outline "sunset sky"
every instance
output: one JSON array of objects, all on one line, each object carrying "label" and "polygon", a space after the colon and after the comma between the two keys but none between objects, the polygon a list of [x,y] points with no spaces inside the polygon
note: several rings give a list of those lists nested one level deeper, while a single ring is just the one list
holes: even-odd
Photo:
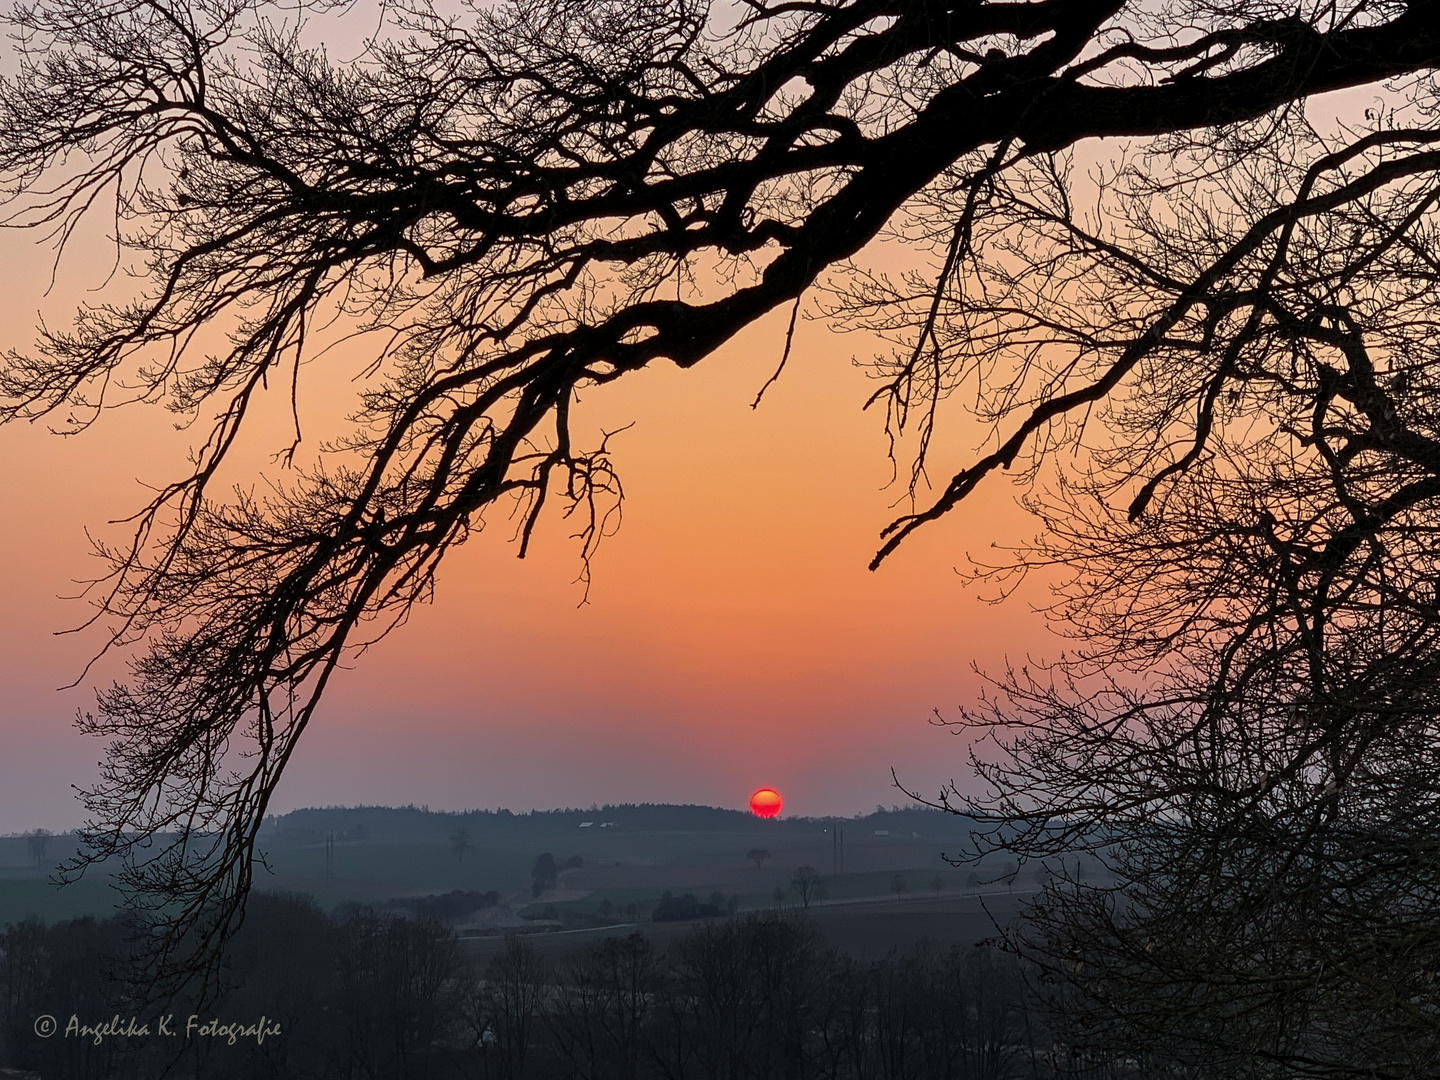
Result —
[{"label": "sunset sky", "polygon": [[[975,699],[980,682],[969,668],[1058,649],[1022,596],[999,608],[986,605],[954,573],[967,553],[1031,531],[1004,481],[913,539],[876,574],[865,569],[901,490],[890,487],[881,416],[860,409],[874,383],[851,359],[872,357],[882,343],[802,319],[790,365],[756,411],[748,407],[781,355],[785,316],[775,314],[687,373],[665,364],[584,398],[578,422],[593,432],[635,424],[611,441],[626,493],[623,525],[599,550],[588,604],[581,606],[578,551],[568,524],[551,513],[528,560],[517,561],[511,525],[498,516],[442,569],[438,599],[339,678],[280,789],[280,810],[315,804],[414,803],[447,809],[506,806],[516,810],[620,801],[682,801],[741,807],[761,783],[784,792],[787,814],[850,814],[901,801],[888,771],[928,792],[968,777],[963,742],[927,722],[932,712]],[[88,782],[103,746],[73,730],[72,715],[92,701],[88,685],[121,669],[107,660],[77,689],[62,692],[101,642],[95,634],[53,635],[87,617],[83,603],[58,599],[99,565],[87,555],[86,527],[117,539],[104,523],[139,507],[148,485],[175,477],[194,434],[174,431],[171,414],[143,405],[109,414],[82,436],[60,439],[35,427],[0,429],[6,520],[0,571],[5,598],[0,831],[72,827],[83,819],[69,786]],[[60,323],[105,275],[105,258],[68,258],[47,297],[48,257],[25,236],[0,236],[4,348],[28,348],[38,314]],[[337,420],[365,353],[336,351],[309,365],[300,384],[308,446],[345,429]],[[959,423],[945,429],[934,460],[937,482],[968,460],[984,433]],[[250,450],[255,463],[284,443],[277,425]],[[289,388],[271,388],[277,410]]]},{"label": "sunset sky", "polygon": [[[775,312],[689,372],[663,364],[586,396],[575,416],[582,431],[626,429],[610,442],[627,495],[622,528],[600,548],[588,604],[581,606],[578,547],[558,513],[547,515],[529,560],[517,562],[512,525],[498,515],[442,568],[438,598],[336,680],[279,793],[280,810],[311,804],[418,803],[438,808],[507,807],[518,810],[611,801],[692,801],[740,808],[762,783],[784,792],[787,814],[848,814],[899,801],[888,771],[925,791],[969,779],[963,743],[927,720],[978,695],[972,662],[988,669],[1060,648],[1028,606],[1045,598],[1035,586],[998,608],[986,604],[956,576],[967,555],[1033,532],[1003,477],[992,478],[959,510],[919,532],[875,574],[865,569],[904,492],[890,481],[882,416],[860,408],[875,385],[861,366],[885,345],[802,318],[789,366],[756,411],[749,405],[781,357],[787,312]],[[152,405],[114,411],[81,436],[61,439],[29,426],[0,428],[0,479],[9,527],[0,539],[0,595],[4,595],[0,777],[0,831],[76,826],[82,817],[69,786],[88,782],[103,748],[74,731],[73,714],[92,700],[87,684],[64,692],[103,641],[96,633],[55,637],[88,616],[73,581],[96,572],[84,530],[115,540],[124,534],[104,523],[135,511],[152,485],[178,477],[197,433],[173,431],[175,417]],[[102,213],[79,233],[50,287],[51,256],[33,234],[0,231],[0,348],[28,349],[39,317],[63,326],[83,299],[126,294],[123,276],[100,295],[115,262]],[[370,354],[357,346],[333,350],[304,369],[300,392],[307,448],[348,429],[342,418]],[[250,486],[287,439],[288,386],[271,386],[268,416],[228,480]],[[931,475],[938,484],[970,461],[987,433],[966,421],[957,401],[934,446]],[[1361,92],[1325,97],[1321,116],[1354,114],[1370,99]],[[1113,143],[1091,142],[1078,147],[1076,177],[1116,152]],[[94,667],[90,682],[122,671],[115,657]],[[355,51],[372,23],[346,19]],[[861,260],[886,264],[896,253],[875,248]]]}]

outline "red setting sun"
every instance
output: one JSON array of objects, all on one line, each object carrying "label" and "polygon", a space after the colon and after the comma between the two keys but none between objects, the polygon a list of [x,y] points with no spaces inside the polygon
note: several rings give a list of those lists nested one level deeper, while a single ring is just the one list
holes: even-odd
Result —
[{"label": "red setting sun", "polygon": [[763,818],[771,818],[777,816],[781,811],[783,804],[782,796],[775,790],[767,787],[757,790],[750,798],[749,805],[752,812],[756,815]]}]

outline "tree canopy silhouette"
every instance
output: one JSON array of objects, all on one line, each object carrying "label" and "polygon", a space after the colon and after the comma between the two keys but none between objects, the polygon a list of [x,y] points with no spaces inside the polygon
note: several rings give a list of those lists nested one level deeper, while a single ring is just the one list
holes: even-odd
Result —
[{"label": "tree canopy silhouette", "polygon": [[[1091,665],[1196,671],[1193,652],[1229,636],[1244,644],[1294,616],[1294,663],[1317,658],[1315,607],[1377,589],[1363,619],[1409,595],[1414,625],[1385,616],[1419,656],[1435,601],[1397,583],[1434,579],[1413,529],[1400,580],[1376,539],[1430,507],[1440,482],[1429,424],[1430,316],[1440,11],[1423,1],[1118,0],[755,0],[714,10],[695,0],[550,0],[390,5],[363,55],[344,63],[309,45],[296,13],[324,21],[340,5],[232,0],[35,0],[10,10],[19,67],[0,87],[0,153],[12,223],[66,242],[87,215],[110,215],[121,255],[145,280],[132,296],[82,307],[73,324],[5,357],[0,415],[76,431],[118,399],[158,400],[205,426],[189,472],[158,491],[94,592],[115,644],[136,648],[130,680],[104,691],[84,727],[111,740],[102,783],[90,793],[92,858],[125,858],[127,885],[200,943],[228,934],[243,907],[259,825],[280,776],[338,664],[430,594],[438,562],[497,506],[519,506],[521,554],[547,504],[577,518],[582,560],[613,526],[622,490],[603,439],[582,447],[571,436],[577,397],[659,361],[690,368],[759,316],[788,307],[791,331],[806,294],[837,323],[891,337],[873,399],[894,439],[912,438],[911,510],[884,527],[876,563],[1002,468],[1032,483],[1068,449],[1080,471],[1039,508],[1050,531],[1017,565],[1055,562],[1078,571],[1069,619],[1114,631]],[[338,324],[371,345],[373,360],[353,434],[265,497],[211,490],[267,379],[296,380]],[[930,434],[961,386],[995,429],[995,448],[929,492]],[[914,244],[929,269],[898,277],[867,269],[861,251],[885,236]],[[1372,117],[1326,115],[1320,94],[1365,86],[1379,102]],[[1198,683],[1219,685],[1246,668],[1243,645],[1219,649]],[[1334,694],[1307,668],[1305,716],[1333,715]],[[1073,149],[1131,140],[1091,170],[1073,168]],[[1061,784],[1056,807],[1090,806]],[[1287,513],[1260,505],[1277,491]]]}]

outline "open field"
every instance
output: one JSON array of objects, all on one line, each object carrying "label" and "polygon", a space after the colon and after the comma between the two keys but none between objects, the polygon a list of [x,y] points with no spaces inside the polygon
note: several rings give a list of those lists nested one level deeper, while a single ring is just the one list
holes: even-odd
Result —
[{"label": "open field", "polygon": [[[993,883],[1006,869],[999,861],[956,869],[941,857],[965,849],[969,836],[963,819],[926,811],[879,812],[864,819],[760,821],[745,814],[697,807],[609,807],[599,810],[513,816],[507,813],[439,814],[413,808],[368,808],[304,811],[268,822],[261,841],[269,870],[256,873],[259,889],[310,894],[327,911],[344,902],[388,906],[392,901],[460,890],[499,893],[500,904],[459,922],[462,935],[573,927],[607,914],[614,922],[650,924],[649,912],[664,892],[687,893],[740,912],[799,904],[793,884],[798,867],[812,867],[822,880],[811,910],[816,923],[851,944],[869,936],[891,944],[939,933],[937,918],[962,917],[967,926],[982,916],[976,894],[1005,898],[1008,886]],[[52,837],[46,859],[37,862],[24,837],[0,837],[0,925],[34,915],[50,920],[113,913],[116,896],[100,873],[58,891],[44,881],[75,842],[71,837]],[[530,869],[543,852],[564,866],[554,889],[534,897]],[[1034,889],[1034,878],[1028,873],[1012,886],[1017,891]],[[963,938],[988,935],[988,918],[981,929],[958,931]],[[843,829],[843,870],[834,832]],[[865,931],[846,929],[850,920],[866,923]]]},{"label": "open field", "polygon": [[[996,935],[998,928],[1014,917],[1022,894],[1001,892],[984,895],[853,901],[817,905],[797,914],[812,925],[828,947],[863,960],[879,959],[893,951],[903,953],[918,946],[934,949],[973,945]],[[527,934],[525,941],[549,962],[562,962],[595,940],[641,932],[662,952],[701,925],[700,921],[661,923],[643,921],[596,929]],[[463,937],[462,941],[468,954],[483,963],[505,947],[503,936]]]}]

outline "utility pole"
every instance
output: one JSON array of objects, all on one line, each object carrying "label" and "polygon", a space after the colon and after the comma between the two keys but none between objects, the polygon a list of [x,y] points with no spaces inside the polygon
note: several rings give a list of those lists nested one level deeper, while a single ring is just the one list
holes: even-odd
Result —
[{"label": "utility pole", "polygon": [[331,878],[333,871],[334,841],[334,832],[327,833],[325,851],[325,873],[327,878]]}]

